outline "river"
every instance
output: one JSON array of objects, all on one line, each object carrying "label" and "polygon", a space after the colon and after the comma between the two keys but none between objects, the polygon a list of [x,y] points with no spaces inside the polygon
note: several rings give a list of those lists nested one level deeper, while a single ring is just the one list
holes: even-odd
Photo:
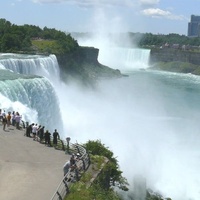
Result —
[{"label": "river", "polygon": [[[155,71],[151,70],[148,65],[148,52],[145,50],[125,49],[129,53],[124,53],[124,49],[115,49],[111,55],[106,57],[107,54],[100,52],[99,61],[103,64],[109,64],[110,67],[119,68],[121,72],[129,76],[116,79],[98,81],[97,87],[92,89],[88,89],[81,87],[75,83],[66,85],[59,80],[58,73],[58,65],[55,56],[35,58],[31,57],[23,58],[11,53],[8,57],[2,55],[0,59],[0,74],[14,64],[5,65],[11,61],[20,66],[11,69],[20,76],[23,74],[31,74],[44,76],[44,78],[33,77],[28,79],[22,77],[11,81],[8,74],[7,81],[0,77],[0,108],[10,110],[18,109],[26,120],[43,124],[52,132],[56,127],[63,138],[70,136],[72,142],[76,142],[83,143],[89,140],[95,140],[99,139],[114,152],[119,162],[120,167],[129,181],[131,191],[133,182],[134,176],[140,174],[146,179],[147,187],[159,192],[165,197],[169,197],[175,200],[200,200],[200,175],[199,171],[200,161],[200,127],[199,123],[200,115],[200,77],[189,74],[183,74]],[[123,55],[117,63],[118,55]],[[131,54],[131,51],[137,52],[137,57],[134,57],[136,53]],[[10,92],[12,87],[14,92]],[[15,87],[16,83],[20,86]],[[129,55],[127,63],[127,54]],[[57,124],[58,121],[63,123]]]}]

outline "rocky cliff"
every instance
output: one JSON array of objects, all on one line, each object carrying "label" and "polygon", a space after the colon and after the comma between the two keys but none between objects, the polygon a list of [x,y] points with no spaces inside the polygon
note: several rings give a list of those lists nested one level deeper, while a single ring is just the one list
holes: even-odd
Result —
[{"label": "rocky cliff", "polygon": [[60,55],[56,55],[61,71],[61,78],[66,81],[75,80],[85,84],[89,84],[93,83],[97,80],[103,78],[117,78],[122,76],[122,75],[119,70],[115,70],[103,65],[98,62],[98,59],[99,49],[98,49],[91,47],[80,47],[75,51],[68,54]]},{"label": "rocky cliff", "polygon": [[176,61],[181,62],[185,62],[190,63],[196,65],[200,65],[200,54],[199,52],[189,51],[185,51],[178,49],[166,48],[162,48],[164,49],[152,49],[150,53],[150,64],[153,64],[157,62],[172,62]]}]

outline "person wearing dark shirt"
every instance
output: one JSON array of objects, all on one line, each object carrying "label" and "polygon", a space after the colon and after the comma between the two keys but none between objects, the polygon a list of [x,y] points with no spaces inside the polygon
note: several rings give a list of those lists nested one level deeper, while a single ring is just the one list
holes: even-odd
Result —
[{"label": "person wearing dark shirt", "polygon": [[48,144],[46,145],[51,146],[50,141],[50,137],[51,133],[47,130],[46,129],[45,136],[45,145]]},{"label": "person wearing dark shirt", "polygon": [[57,145],[57,141],[59,138],[59,132],[58,134],[57,130],[56,128],[53,134],[53,144],[56,145]]}]

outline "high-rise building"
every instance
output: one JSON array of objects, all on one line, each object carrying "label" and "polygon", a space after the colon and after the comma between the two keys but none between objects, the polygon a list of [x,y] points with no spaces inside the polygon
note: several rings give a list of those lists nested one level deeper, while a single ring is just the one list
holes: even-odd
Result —
[{"label": "high-rise building", "polygon": [[188,37],[200,37],[200,16],[192,15],[191,16],[191,22],[188,23]]}]

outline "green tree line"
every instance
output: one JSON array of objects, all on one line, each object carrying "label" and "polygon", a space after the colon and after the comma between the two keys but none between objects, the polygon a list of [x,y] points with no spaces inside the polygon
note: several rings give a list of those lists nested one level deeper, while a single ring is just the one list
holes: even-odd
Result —
[{"label": "green tree line", "polygon": [[77,49],[79,46],[77,42],[74,38],[72,38],[70,34],[65,34],[64,32],[56,30],[57,29],[52,29],[45,27],[42,30],[40,27],[32,25],[28,25],[26,24],[22,26],[20,26],[13,24],[5,19],[0,19],[0,51],[3,52],[30,52],[45,53],[49,53],[62,54],[71,52]]},{"label": "green tree line", "polygon": [[[73,52],[79,48],[78,42],[72,37],[70,33],[67,34],[64,32],[51,28],[44,27],[43,29],[37,26],[27,24],[20,26],[13,24],[5,19],[1,18],[0,21],[0,52],[13,52],[44,53],[63,54]],[[139,47],[153,46],[153,45],[158,47],[166,43],[170,44],[174,44],[196,46],[200,46],[200,37],[191,38],[186,36],[173,33],[166,35],[162,34],[142,33],[136,33],[130,32],[128,33],[123,33],[119,34],[117,38],[120,42],[120,46],[133,46],[137,45]],[[87,36],[90,37],[89,33],[85,35],[84,33],[76,33],[80,36],[83,37]],[[127,44],[126,40],[127,35],[129,39]]]},{"label": "green tree line", "polygon": [[188,45],[193,46],[199,46],[200,44],[200,38],[198,37],[191,38],[184,35],[181,35],[173,33],[165,35],[160,34],[144,33],[128,33],[130,39],[132,44],[135,44],[139,46],[139,47],[146,46],[150,46],[154,45],[156,46],[160,46],[167,43],[170,44]]}]

